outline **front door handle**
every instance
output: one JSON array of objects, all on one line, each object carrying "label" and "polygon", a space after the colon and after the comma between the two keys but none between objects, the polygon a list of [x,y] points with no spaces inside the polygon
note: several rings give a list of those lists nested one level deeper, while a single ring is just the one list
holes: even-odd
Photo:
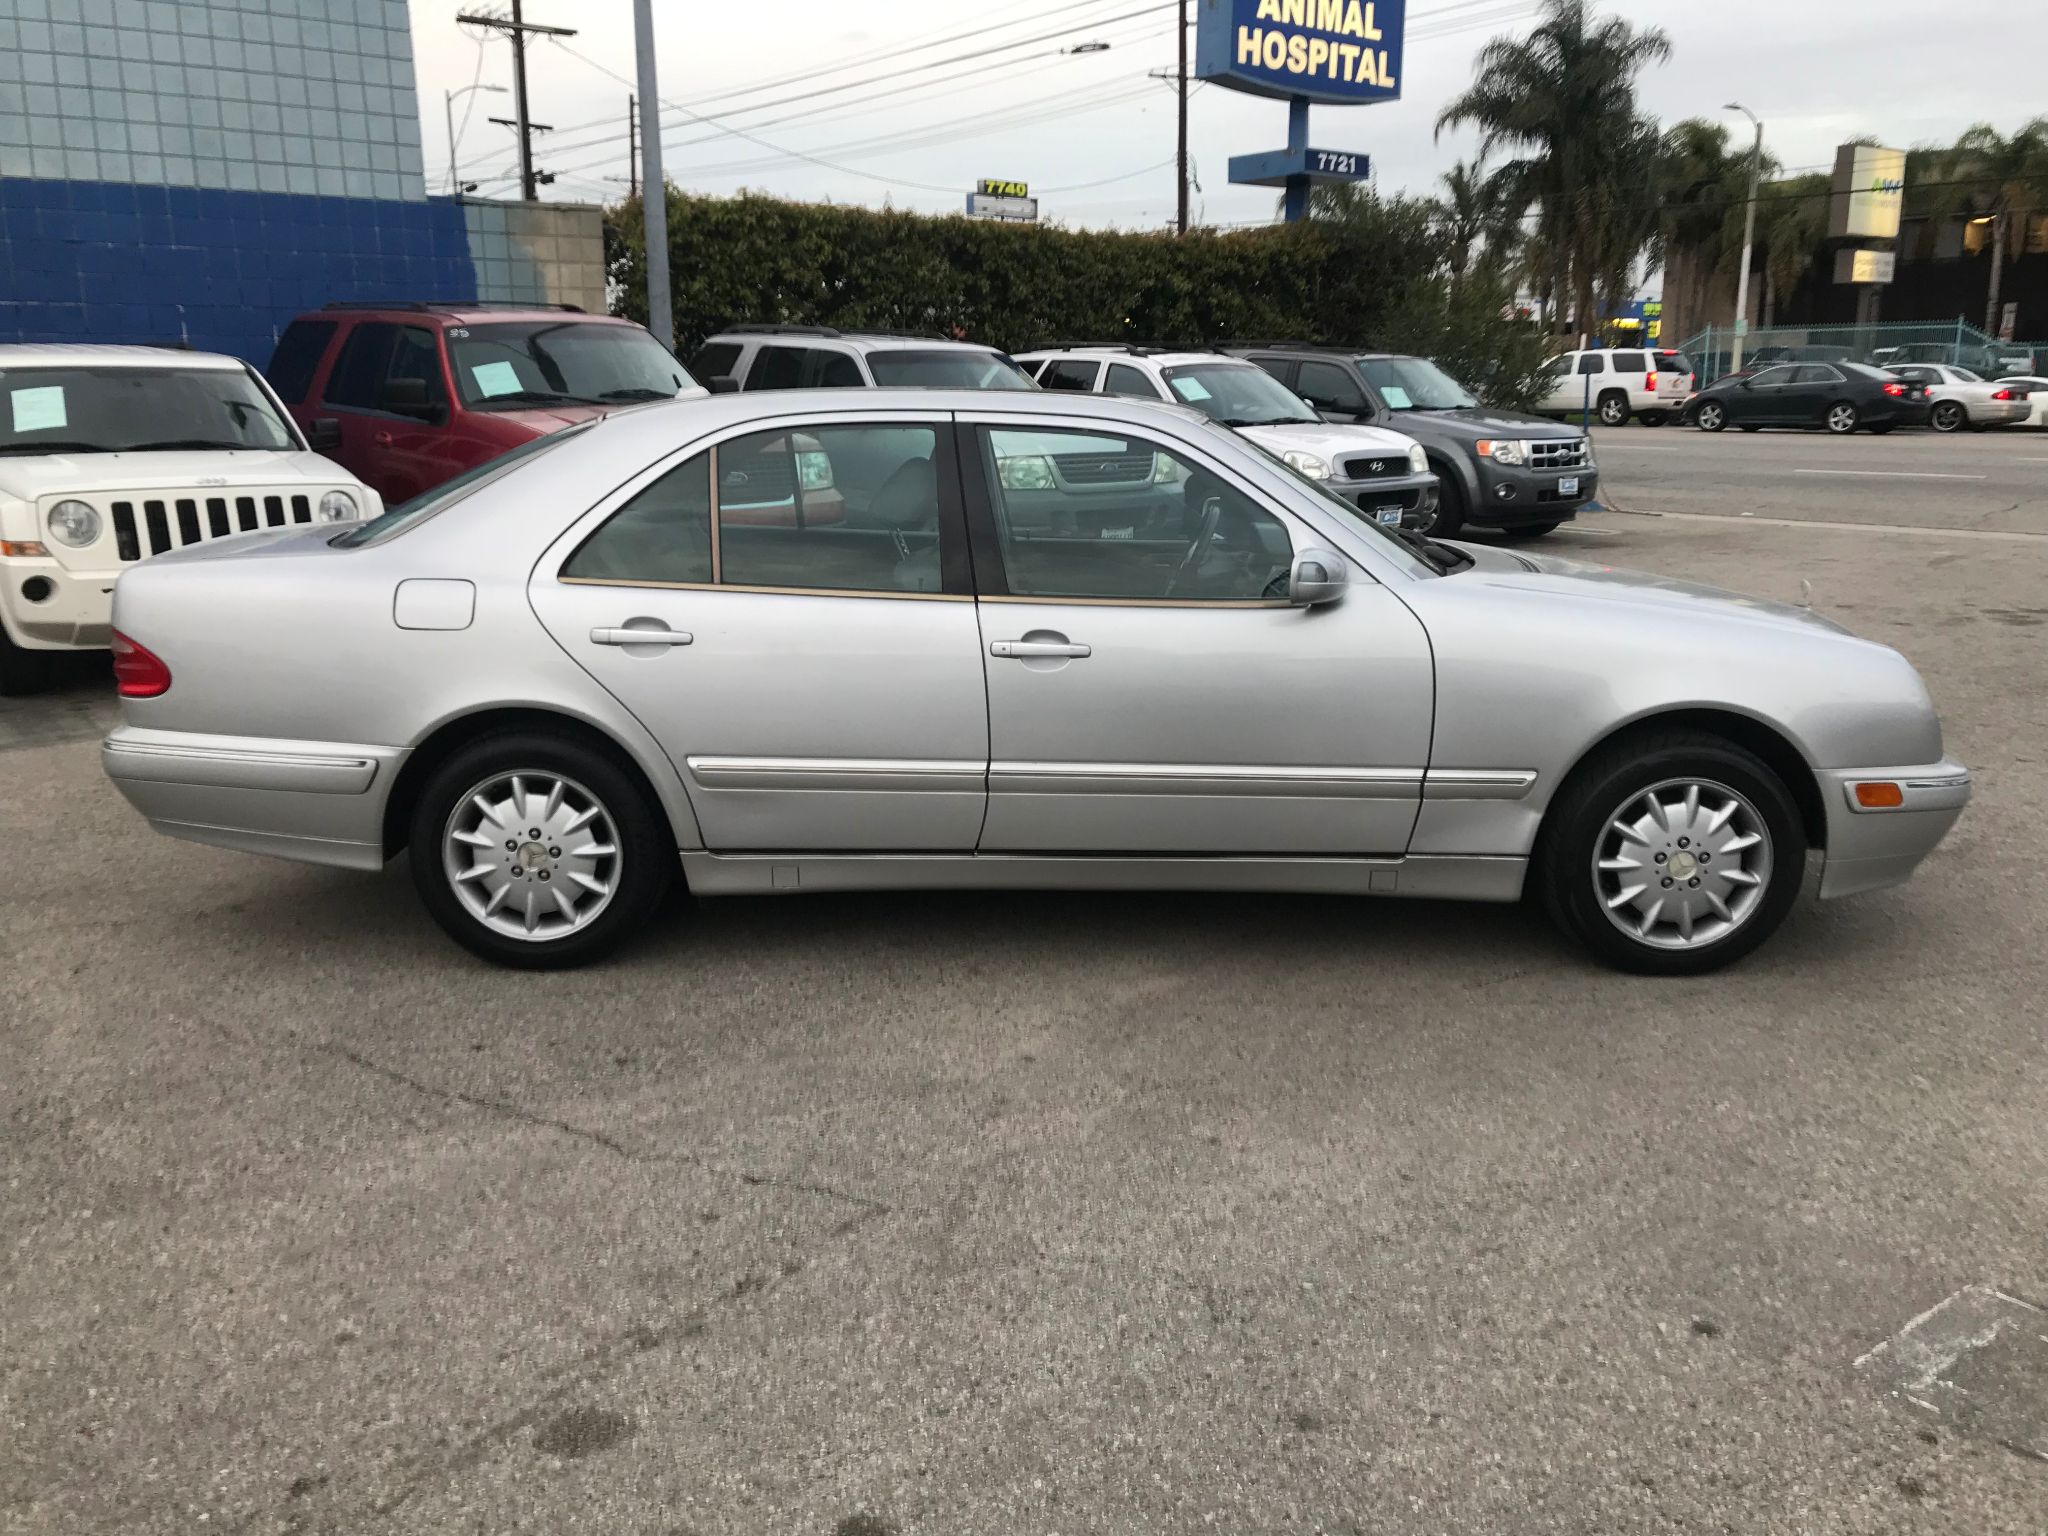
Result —
[{"label": "front door handle", "polygon": [[677,646],[693,644],[693,633],[663,628],[659,629],[619,627],[595,627],[589,632],[592,644],[611,646]]},{"label": "front door handle", "polygon": [[1091,646],[1081,643],[1028,640],[997,640],[990,643],[990,653],[993,657],[1012,659],[1059,658],[1085,658],[1091,656]]}]

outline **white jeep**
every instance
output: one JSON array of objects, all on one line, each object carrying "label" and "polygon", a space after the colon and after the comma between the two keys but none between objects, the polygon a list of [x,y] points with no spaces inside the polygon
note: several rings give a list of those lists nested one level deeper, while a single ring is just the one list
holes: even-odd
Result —
[{"label": "white jeep", "polygon": [[339,466],[312,451],[261,375],[232,357],[155,347],[0,344],[0,695],[20,694],[41,684],[53,654],[110,646],[112,592],[122,570],[157,553],[234,534],[293,524],[340,524],[381,513],[380,497]]}]

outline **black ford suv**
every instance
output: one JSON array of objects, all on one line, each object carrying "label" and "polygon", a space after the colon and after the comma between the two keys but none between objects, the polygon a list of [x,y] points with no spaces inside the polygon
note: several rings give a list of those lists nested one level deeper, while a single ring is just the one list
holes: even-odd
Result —
[{"label": "black ford suv", "polygon": [[1396,354],[1335,349],[1287,342],[1225,344],[1218,350],[1254,361],[1332,422],[1365,422],[1394,429],[1420,442],[1442,486],[1437,510],[1417,516],[1417,530],[1451,538],[1467,527],[1496,530],[1509,537],[1533,537],[1550,532],[1594,499],[1598,481],[1591,443],[1584,431],[1532,414],[1486,407],[1428,359]]}]

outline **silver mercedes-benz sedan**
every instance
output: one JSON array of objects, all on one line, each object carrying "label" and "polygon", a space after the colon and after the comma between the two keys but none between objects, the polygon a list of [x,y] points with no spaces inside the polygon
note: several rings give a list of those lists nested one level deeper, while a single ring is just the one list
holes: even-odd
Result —
[{"label": "silver mercedes-benz sedan", "polygon": [[127,571],[115,593],[116,671],[126,721],[103,744],[107,773],[159,831],[236,849],[369,871],[406,851],[424,904],[457,942],[509,966],[572,966],[607,952],[652,915],[678,872],[697,896],[887,888],[1189,888],[1515,900],[1527,889],[1600,958],[1641,973],[1700,973],[1747,953],[1778,927],[1818,853],[1823,897],[1901,882],[1952,826],[1970,793],[1919,678],[1903,657],[1806,612],[1686,584],[1382,530],[1228,429],[1177,406],[1072,394],[806,391],[734,395],[636,408],[542,439],[349,531],[280,529],[194,545]]}]

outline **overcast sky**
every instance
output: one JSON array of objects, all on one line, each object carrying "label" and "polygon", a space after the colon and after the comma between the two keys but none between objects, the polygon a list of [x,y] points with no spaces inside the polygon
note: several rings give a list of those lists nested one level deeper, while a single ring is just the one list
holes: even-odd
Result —
[{"label": "overcast sky", "polygon": [[[1175,63],[1172,0],[704,0],[654,0],[663,97],[715,124],[670,109],[664,119],[668,178],[688,190],[723,195],[745,188],[798,199],[954,211],[979,177],[1028,180],[1046,218],[1084,226],[1160,227],[1174,216],[1172,85],[1146,77]],[[1897,146],[1950,139],[1977,120],[2009,130],[2044,108],[2039,63],[2048,56],[2048,2],[2012,0],[1605,0],[1602,9],[1668,32],[1674,56],[1643,79],[1643,103],[1666,123],[1697,114],[1749,128],[1721,105],[1737,97],[1766,120],[1766,145],[1787,168],[1826,168],[1838,143],[1865,133]],[[1423,192],[1474,144],[1467,134],[1432,135],[1439,108],[1470,82],[1474,54],[1493,36],[1527,34],[1540,10],[1536,0],[1410,0],[1402,99],[1365,108],[1315,108],[1313,143],[1370,154],[1382,189]],[[558,129],[539,138],[538,163],[561,174],[548,196],[602,201],[624,193],[626,82],[635,72],[630,0],[524,0],[527,20],[578,28],[566,43],[535,42],[529,67],[533,117]],[[444,90],[512,83],[508,45],[456,23],[457,12],[510,11],[506,0],[411,0],[430,190],[447,190]],[[1259,222],[1273,217],[1274,193],[1227,183],[1228,156],[1285,144],[1285,104],[1209,85],[1189,105],[1200,222]],[[487,119],[511,116],[511,95],[480,92],[455,103],[464,178],[501,178],[513,167],[512,133]],[[484,195],[516,196],[514,182],[485,179]],[[1107,52],[1063,56],[1059,48],[1108,41]],[[983,35],[937,48],[918,46],[985,27]]]}]

